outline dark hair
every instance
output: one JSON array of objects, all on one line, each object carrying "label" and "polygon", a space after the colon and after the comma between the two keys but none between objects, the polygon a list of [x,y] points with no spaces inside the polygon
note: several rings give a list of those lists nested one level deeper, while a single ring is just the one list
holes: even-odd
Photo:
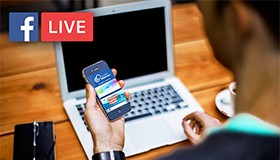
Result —
[{"label": "dark hair", "polygon": [[[279,6],[280,2],[277,0],[269,0],[265,1],[259,0],[243,0],[244,3],[256,11],[262,18],[266,24],[275,40],[279,43]],[[222,12],[225,6],[229,1],[227,0],[220,1],[218,0],[217,3],[217,10],[220,14]]]}]

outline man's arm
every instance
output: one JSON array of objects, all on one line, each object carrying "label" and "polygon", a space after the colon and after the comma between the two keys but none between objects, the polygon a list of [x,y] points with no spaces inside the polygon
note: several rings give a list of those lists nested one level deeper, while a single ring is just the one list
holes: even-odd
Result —
[{"label": "man's arm", "polygon": [[[85,119],[88,126],[93,139],[94,144],[94,148],[93,152],[94,154],[93,158],[100,160],[108,160],[107,156],[111,157],[114,156],[115,160],[120,160],[125,159],[124,153],[122,152],[124,145],[124,117],[121,118],[113,122],[109,122],[96,100],[96,95],[94,90],[90,84],[86,84],[86,98],[87,98],[85,114]],[[119,85],[123,88],[124,84],[124,81],[119,81]],[[116,77],[117,71],[114,68],[112,71]],[[125,92],[125,96],[129,99],[129,93]],[[123,158],[121,159],[117,157]]]}]

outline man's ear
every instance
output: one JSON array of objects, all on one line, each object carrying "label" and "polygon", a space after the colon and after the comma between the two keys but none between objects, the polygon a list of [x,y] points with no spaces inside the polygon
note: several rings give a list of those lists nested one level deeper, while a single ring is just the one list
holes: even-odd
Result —
[{"label": "man's ear", "polygon": [[243,39],[248,37],[252,30],[252,20],[250,14],[251,9],[246,6],[243,2],[238,1],[236,2],[232,2],[233,7],[234,11],[236,17],[234,18],[236,22],[235,23],[237,31],[238,36]]}]

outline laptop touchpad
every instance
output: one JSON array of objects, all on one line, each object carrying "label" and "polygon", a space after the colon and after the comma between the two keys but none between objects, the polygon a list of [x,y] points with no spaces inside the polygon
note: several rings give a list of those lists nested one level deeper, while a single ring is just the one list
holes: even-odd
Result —
[{"label": "laptop touchpad", "polygon": [[154,118],[156,119],[150,119],[150,120],[131,125],[126,126],[126,134],[135,147],[136,148],[143,149],[147,149],[147,150],[152,148],[157,147],[171,143],[175,138],[174,134],[172,132],[168,126],[163,119],[159,118]]}]

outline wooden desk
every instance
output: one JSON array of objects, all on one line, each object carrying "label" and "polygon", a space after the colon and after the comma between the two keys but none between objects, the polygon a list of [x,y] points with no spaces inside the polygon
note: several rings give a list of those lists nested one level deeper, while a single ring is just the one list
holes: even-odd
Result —
[{"label": "wooden desk", "polygon": [[[1,142],[0,155],[1,159],[12,159],[13,151],[13,138],[14,126],[18,124],[31,122],[35,120],[40,121],[52,121],[55,123],[56,141],[56,149],[57,159],[86,159],[85,155],[73,128],[62,106],[60,91],[57,75],[56,63],[54,56],[54,49],[52,43],[10,43],[8,40],[8,34],[4,33],[0,35],[1,48],[0,59],[1,68],[0,91],[0,144]],[[192,93],[207,113],[219,119],[224,122],[227,118],[217,111],[214,102],[215,96],[222,88],[227,87],[229,83],[233,80],[232,74],[225,69],[214,59],[211,48],[204,34],[202,26],[201,15],[195,4],[173,5],[173,23],[175,63],[176,74],[183,82]],[[189,141],[185,141],[180,143],[160,148],[128,158],[129,160],[144,159],[154,159],[173,151],[180,147],[190,147]]]}]

